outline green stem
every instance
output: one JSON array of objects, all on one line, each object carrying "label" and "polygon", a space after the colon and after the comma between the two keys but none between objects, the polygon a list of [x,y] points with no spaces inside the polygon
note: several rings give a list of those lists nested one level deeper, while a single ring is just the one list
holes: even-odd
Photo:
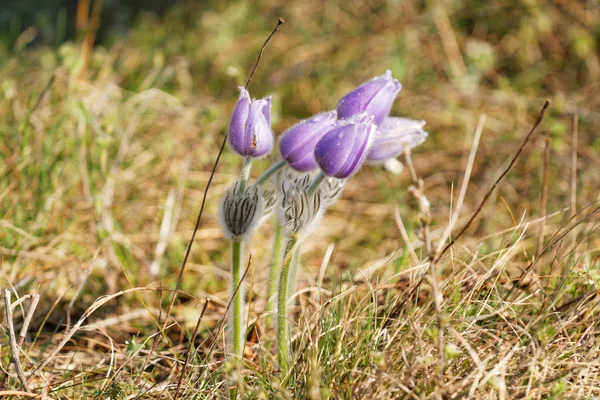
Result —
[{"label": "green stem", "polygon": [[240,177],[240,181],[239,190],[240,195],[244,192],[247,186],[249,180],[252,161],[251,157],[246,157],[244,160]]},{"label": "green stem", "polygon": [[277,292],[278,280],[280,272],[280,268],[282,259],[283,245],[283,228],[280,223],[278,215],[275,227],[272,255],[271,266],[269,278],[267,297],[267,313],[271,313],[276,307],[276,300],[275,295]]},{"label": "green stem", "polygon": [[280,160],[274,164],[260,176],[257,180],[257,185],[261,185],[265,183],[269,178],[279,170],[286,165],[286,161],[284,160]]},{"label": "green stem", "polygon": [[232,277],[231,293],[232,297],[232,346],[232,352],[236,358],[241,359],[243,355],[244,335],[243,337],[244,327],[244,291],[241,282],[243,274],[243,243],[239,240],[232,240],[231,245]]},{"label": "green stem", "polygon": [[278,359],[281,372],[282,383],[284,382],[288,374],[289,356],[288,350],[289,346],[288,310],[287,305],[289,295],[288,290],[291,266],[293,261],[294,249],[298,239],[294,233],[287,241],[279,282],[278,301],[277,337],[278,349]]},{"label": "green stem", "polygon": [[317,189],[322,182],[327,176],[321,170],[318,175],[317,175],[309,188],[307,192],[309,196],[314,194]]}]

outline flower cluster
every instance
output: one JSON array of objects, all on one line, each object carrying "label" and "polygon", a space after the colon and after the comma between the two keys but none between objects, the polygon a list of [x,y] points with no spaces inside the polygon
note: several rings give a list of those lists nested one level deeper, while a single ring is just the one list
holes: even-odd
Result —
[{"label": "flower cluster", "polygon": [[[279,141],[279,151],[282,159],[262,174],[254,184],[249,184],[252,159],[263,158],[272,151],[274,141],[271,125],[271,97],[254,100],[244,87],[232,113],[228,134],[228,141],[232,150],[245,159],[240,177],[226,193],[221,203],[221,221],[226,235],[232,242],[232,351],[237,358],[243,355],[244,304],[241,278],[245,264],[242,256],[244,247],[251,234],[272,211],[277,217],[277,228],[275,236],[268,304],[272,307],[271,297],[275,297],[271,288],[277,288],[277,334],[279,362],[283,378],[287,375],[288,355],[288,312],[289,291],[295,288],[295,274],[301,240],[315,227],[323,214],[339,197],[348,178],[355,174],[366,163],[377,164],[396,157],[407,149],[421,144],[428,135],[423,129],[425,122],[389,116],[393,104],[402,87],[389,70],[383,75],[370,79],[340,99],[335,110],[320,113],[293,126],[283,133]],[[285,252],[281,247],[285,241]],[[270,187],[262,188],[268,182]]]},{"label": "flower cluster", "polygon": [[357,172],[364,163],[381,163],[402,153],[406,146],[412,148],[422,143],[428,135],[422,128],[425,122],[389,116],[392,105],[402,86],[389,70],[383,75],[371,79],[344,96],[338,103],[336,110],[321,113],[309,119],[300,122],[289,129],[282,135],[279,144],[281,154],[291,167],[301,172],[309,172],[319,167],[328,177],[346,178]]}]

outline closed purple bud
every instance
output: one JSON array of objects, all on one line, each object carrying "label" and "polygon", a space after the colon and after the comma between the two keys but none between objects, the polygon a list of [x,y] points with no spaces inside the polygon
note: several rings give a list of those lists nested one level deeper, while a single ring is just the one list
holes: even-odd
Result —
[{"label": "closed purple bud", "polygon": [[279,143],[280,151],[282,156],[289,164],[294,169],[301,172],[308,172],[318,167],[314,154],[315,146],[322,137],[335,126],[337,115],[336,111],[330,111],[318,114],[308,119],[301,121],[286,131],[282,136]]},{"label": "closed purple bud", "polygon": [[392,78],[391,70],[387,70],[385,74],[371,79],[349,93],[340,100],[337,106],[338,118],[349,118],[361,113],[366,112],[368,116],[374,116],[373,123],[378,126],[387,116],[390,112],[392,105],[402,86],[398,80]]},{"label": "closed purple bud", "polygon": [[315,158],[321,169],[326,175],[340,179],[344,179],[355,173],[361,167],[367,156],[376,127],[372,122],[372,117],[367,117],[364,113],[349,120],[342,121],[333,129],[323,136],[316,146],[315,151]]},{"label": "closed purple bud", "polygon": [[242,156],[247,156],[255,158],[259,158],[265,156],[272,150],[273,144],[273,135],[271,129],[271,119],[270,115],[271,103],[271,96],[258,100],[251,100],[248,91],[242,87],[239,99],[232,113],[228,134],[229,142],[233,150]]},{"label": "closed purple bud", "polygon": [[397,156],[403,152],[406,146],[413,148],[424,142],[429,134],[422,129],[426,122],[396,117],[387,117],[379,126],[373,140],[367,159],[367,163],[382,163],[389,159]]}]

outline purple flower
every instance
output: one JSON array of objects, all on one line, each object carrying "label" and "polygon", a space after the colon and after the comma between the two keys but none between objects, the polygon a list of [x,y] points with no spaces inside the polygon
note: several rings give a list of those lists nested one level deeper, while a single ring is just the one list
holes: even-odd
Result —
[{"label": "purple flower", "polygon": [[273,135],[271,129],[271,118],[270,114],[271,104],[271,96],[258,100],[251,100],[248,92],[245,88],[241,87],[240,97],[233,110],[228,133],[229,142],[233,150],[242,156],[247,156],[257,158],[265,156],[272,150],[273,144]]},{"label": "purple flower", "polygon": [[406,146],[413,148],[424,142],[428,135],[422,128],[425,124],[425,121],[420,121],[396,117],[388,117],[379,125],[367,158],[367,163],[381,163],[390,158],[394,158],[403,152]]},{"label": "purple flower", "polygon": [[321,169],[326,175],[340,179],[346,178],[354,173],[361,167],[367,156],[369,149],[376,127],[372,122],[373,117],[367,117],[364,113],[351,119],[343,121],[338,121],[338,125],[323,136],[316,146],[315,151],[315,158]]},{"label": "purple flower", "polygon": [[301,172],[308,172],[318,167],[314,154],[315,146],[322,137],[335,126],[337,115],[336,111],[330,111],[318,114],[306,120],[301,121],[286,131],[282,136],[279,143],[280,151],[282,156],[289,164],[294,169]]},{"label": "purple flower", "polygon": [[387,70],[385,74],[371,79],[349,93],[340,100],[337,106],[338,118],[349,118],[364,112],[369,116],[374,116],[373,123],[378,126],[388,115],[391,109],[392,105],[402,86],[398,80],[392,78],[391,70]]}]

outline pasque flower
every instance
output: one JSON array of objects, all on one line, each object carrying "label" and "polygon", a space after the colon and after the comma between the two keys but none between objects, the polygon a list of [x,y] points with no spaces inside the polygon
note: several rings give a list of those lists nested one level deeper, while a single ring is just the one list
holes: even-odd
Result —
[{"label": "pasque flower", "polygon": [[371,79],[349,93],[340,100],[337,106],[338,118],[349,118],[362,113],[366,112],[368,116],[373,116],[373,124],[378,125],[387,117],[390,112],[392,105],[402,86],[399,81],[393,78],[390,70],[387,70],[385,74]]},{"label": "pasque flower", "polygon": [[362,165],[366,159],[376,127],[372,122],[373,116],[367,116],[363,113],[348,120],[342,121],[338,121],[338,125],[323,136],[317,144],[315,148],[315,158],[324,174],[328,176],[340,179],[346,178],[354,174]]},{"label": "pasque flower", "polygon": [[259,158],[265,156],[272,150],[273,144],[273,136],[271,128],[271,96],[258,100],[250,99],[249,93],[245,88],[241,87],[240,97],[233,110],[228,133],[228,140],[233,150],[242,156],[248,157]]},{"label": "pasque flower", "polygon": [[225,194],[222,200],[220,218],[224,233],[229,237],[235,240],[244,238],[254,229],[264,214],[265,208],[265,202],[260,189],[257,185],[253,185],[244,189],[240,188],[240,181],[236,181]]},{"label": "pasque flower", "polygon": [[318,167],[314,154],[315,146],[322,137],[335,126],[337,115],[336,111],[328,111],[316,115],[308,119],[301,121],[286,131],[282,136],[279,143],[280,151],[283,158],[294,169],[301,172],[308,172]]},{"label": "pasque flower", "polygon": [[425,124],[425,121],[414,120],[397,117],[388,117],[379,125],[369,152],[366,162],[375,164],[385,162],[387,159],[395,157],[402,153],[406,147],[413,148],[423,143],[429,134],[422,129]]}]

